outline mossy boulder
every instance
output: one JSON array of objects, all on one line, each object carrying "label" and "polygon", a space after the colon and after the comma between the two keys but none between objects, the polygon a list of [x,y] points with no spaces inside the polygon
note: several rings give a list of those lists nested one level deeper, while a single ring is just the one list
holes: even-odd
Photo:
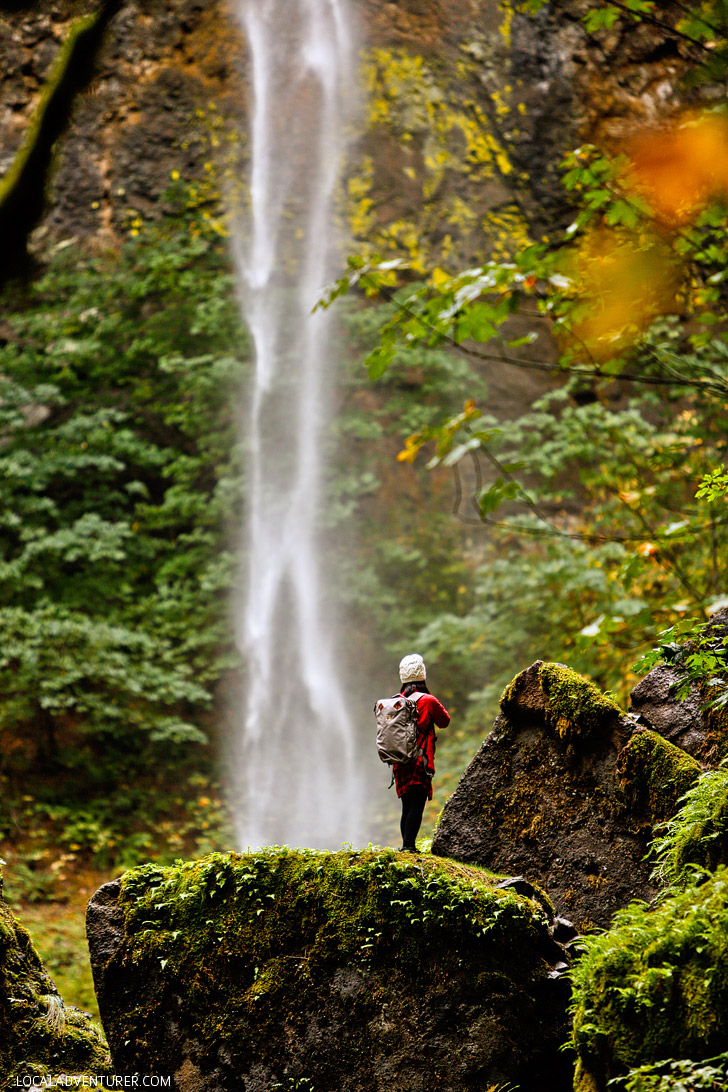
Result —
[{"label": "mossy boulder", "polygon": [[99,1029],[88,1014],[64,1003],[35,950],[28,932],[16,919],[2,898],[2,875],[0,871],[0,1085],[4,1088],[19,1087],[33,1078],[40,1080],[56,1073],[104,1075],[109,1073],[109,1054]]},{"label": "mossy boulder", "polygon": [[[728,1043],[728,871],[722,867],[704,883],[665,900],[652,909],[636,902],[620,912],[608,933],[587,939],[584,953],[574,970],[574,1017],[573,1042],[578,1058],[575,1088],[578,1092],[605,1092],[609,1082],[642,1067],[656,1066],[652,1077],[666,1074],[662,1088],[724,1088],[726,1083],[678,1083],[679,1070],[696,1073],[695,1063],[725,1054]],[[647,1071],[633,1088],[660,1088],[656,1079],[650,1084]],[[705,1067],[728,1073],[726,1057]],[[673,1084],[668,1083],[672,1071],[676,1077]],[[622,1081],[610,1088],[625,1088]],[[670,1063],[666,1059],[683,1060]]]},{"label": "mossy boulder", "polygon": [[701,765],[683,750],[649,729],[640,728],[636,730],[618,756],[617,770],[622,782],[631,814],[636,817],[643,816],[650,825],[669,819],[678,809],[678,802],[701,774]]},{"label": "mossy boulder", "polygon": [[497,870],[522,873],[545,887],[560,913],[573,920],[580,929],[608,925],[615,911],[636,896],[648,899],[654,894],[649,865],[644,862],[650,831],[631,817],[617,771],[617,757],[636,727],[611,698],[601,693],[591,682],[562,665],[537,661],[512,681],[501,699],[501,714],[446,805],[433,842],[433,852]]},{"label": "mossy boulder", "polygon": [[523,1092],[564,1092],[571,1087],[569,1065],[558,1048],[565,1035],[566,987],[557,967],[562,952],[551,938],[543,906],[509,889],[497,889],[497,879],[479,869],[437,859],[374,851],[330,853],[273,849],[253,854],[216,854],[169,868],[146,865],[101,888],[88,906],[88,934],[99,1004],[117,1074],[154,1071],[172,1074],[176,1089],[256,1091],[313,1087],[319,1092],[375,1092],[379,1090],[482,1090],[515,1081]]}]

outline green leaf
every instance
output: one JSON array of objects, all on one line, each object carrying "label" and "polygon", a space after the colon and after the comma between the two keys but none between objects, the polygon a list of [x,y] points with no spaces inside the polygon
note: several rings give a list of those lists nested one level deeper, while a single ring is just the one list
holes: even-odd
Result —
[{"label": "green leaf", "polygon": [[597,33],[604,29],[608,30],[612,28],[620,17],[620,10],[612,5],[606,5],[604,6],[589,10],[583,17],[583,22],[588,33],[592,34]]}]

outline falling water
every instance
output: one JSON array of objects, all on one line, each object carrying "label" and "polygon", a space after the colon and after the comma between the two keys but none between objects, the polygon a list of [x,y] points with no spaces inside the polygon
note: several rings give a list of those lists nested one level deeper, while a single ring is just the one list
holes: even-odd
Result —
[{"label": "falling water", "polygon": [[335,265],[332,201],[343,154],[344,128],[350,111],[353,53],[343,0],[238,0],[238,15],[248,41],[251,66],[251,130],[250,213],[236,246],[244,313],[255,345],[256,367],[245,437],[249,445],[247,598],[238,611],[238,640],[247,664],[246,702],[234,772],[239,844],[243,847],[271,844],[333,848],[357,838],[359,805],[353,726],[340,663],[334,664],[334,636],[323,607],[321,552],[317,529],[320,512],[322,438],[327,419],[327,392],[332,383],[328,315],[311,311]]}]

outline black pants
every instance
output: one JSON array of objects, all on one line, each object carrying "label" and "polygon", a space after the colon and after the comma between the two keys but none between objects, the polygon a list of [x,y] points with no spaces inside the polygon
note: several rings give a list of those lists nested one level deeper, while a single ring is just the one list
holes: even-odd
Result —
[{"label": "black pants", "polygon": [[416,785],[406,791],[401,798],[402,812],[400,826],[402,837],[403,848],[412,850],[416,848],[416,838],[420,828],[425,804],[428,798],[428,792],[426,786]]}]

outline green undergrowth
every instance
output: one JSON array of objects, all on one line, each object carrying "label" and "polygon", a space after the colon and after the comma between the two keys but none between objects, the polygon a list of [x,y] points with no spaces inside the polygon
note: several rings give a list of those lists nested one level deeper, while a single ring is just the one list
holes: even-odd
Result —
[{"label": "green undergrowth", "polygon": [[629,1073],[627,1077],[615,1081],[612,1086],[615,1092],[723,1092],[728,1085],[728,1054],[724,1053],[713,1058],[697,1062],[686,1060],[670,1060],[651,1065],[637,1067]]},{"label": "green undergrowth", "polygon": [[14,917],[5,903],[0,899],[0,1044],[0,1083],[6,1088],[18,1086],[31,1076],[41,1078],[60,1072],[71,1074],[86,1073],[102,1074],[110,1072],[108,1052],[99,1029],[87,1014],[74,1007],[66,1005],[39,959],[28,932]]},{"label": "green undergrowth", "polygon": [[71,910],[65,905],[56,903],[25,906],[17,911],[32,938],[34,947],[65,1001],[91,1014],[98,1020],[99,1016],[88,955],[83,907],[75,905]]},{"label": "green undergrowth", "polygon": [[[578,1056],[576,1092],[604,1092],[610,1079],[626,1078],[628,1073],[649,1066],[696,1062],[713,1057],[725,1048],[728,1020],[728,870],[721,866],[715,875],[668,898],[652,908],[637,902],[618,912],[609,932],[582,940],[583,954],[573,970],[573,1045]],[[635,1092],[680,1089],[680,1083],[661,1085],[651,1079],[657,1074],[633,1074],[629,1085],[620,1080],[615,1087]],[[665,1063],[670,1058],[686,1062]]]},{"label": "green undergrowth", "polygon": [[701,772],[700,764],[688,754],[652,730],[640,730],[635,732],[620,753],[618,759],[618,771],[622,779],[625,795],[632,814],[645,817],[650,823],[663,821],[674,815],[681,799],[699,777]]},{"label": "green undergrowth", "polygon": [[714,870],[719,864],[725,864],[728,857],[728,769],[721,767],[703,774],[695,781],[684,795],[681,808],[659,831],[652,845],[652,853],[656,862],[655,875],[662,883],[674,887],[685,886],[694,880],[696,869]]},{"label": "green undergrowth", "polygon": [[[115,1064],[143,1064],[146,1060],[140,1038],[154,1042],[157,1023],[164,1020],[170,998],[184,997],[185,1010],[195,1012],[203,1051],[251,1049],[261,1064],[280,1066],[282,1028],[291,1037],[304,1016],[329,1003],[332,977],[344,966],[365,984],[359,999],[361,1021],[347,1019],[347,1036],[373,1036],[363,1012],[383,1004],[391,988],[397,997],[428,989],[464,995],[474,1005],[496,993],[504,1004],[525,1005],[536,995],[547,969],[541,954],[548,942],[547,916],[541,906],[508,890],[496,890],[498,878],[481,869],[445,859],[399,855],[390,850],[327,852],[273,848],[247,855],[219,854],[165,868],[147,864],[122,877],[120,900],[125,916],[126,940],[106,973],[129,1002],[125,1028],[114,1033]],[[363,1040],[358,1048],[367,1056],[373,1045]]]}]

